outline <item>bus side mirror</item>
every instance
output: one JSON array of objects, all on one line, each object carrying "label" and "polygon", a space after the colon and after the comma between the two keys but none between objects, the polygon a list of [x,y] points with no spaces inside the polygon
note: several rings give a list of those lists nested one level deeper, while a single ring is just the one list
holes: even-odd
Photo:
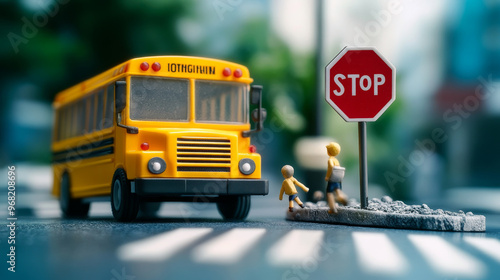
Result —
[{"label": "bus side mirror", "polygon": [[265,108],[261,108],[260,113],[260,120],[259,117],[259,109],[254,109],[251,114],[251,118],[253,122],[258,123],[259,121],[264,122],[267,117],[267,112]]},{"label": "bus side mirror", "polygon": [[115,86],[115,102],[116,112],[120,113],[121,112],[123,111],[126,105],[126,82],[124,81],[116,81]]},{"label": "bus side mirror", "polygon": [[250,104],[258,107],[251,112],[251,118],[255,123],[255,127],[253,130],[243,131],[242,134],[243,137],[249,137],[253,133],[261,131],[263,128],[263,123],[267,115],[266,110],[262,106],[262,91],[263,87],[260,85],[252,85],[250,89]]},{"label": "bus side mirror", "polygon": [[117,126],[120,127],[124,128],[128,131],[126,132],[132,134],[137,134],[139,130],[138,129],[137,127],[129,126],[122,124],[121,120],[122,118],[121,113],[124,109],[126,105],[126,82],[124,81],[116,81],[115,84],[115,102]]},{"label": "bus side mirror", "polygon": [[252,85],[250,91],[250,103],[253,105],[257,105],[261,104],[262,88],[262,86],[258,85]]}]

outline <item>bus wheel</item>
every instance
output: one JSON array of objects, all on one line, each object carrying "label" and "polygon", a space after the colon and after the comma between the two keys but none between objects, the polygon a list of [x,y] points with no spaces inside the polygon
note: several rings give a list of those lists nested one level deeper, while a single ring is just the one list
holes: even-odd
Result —
[{"label": "bus wheel", "polygon": [[247,216],[249,212],[251,204],[251,197],[248,195],[244,196],[221,196],[217,202],[217,206],[218,210],[222,217],[226,220],[244,220]]},{"label": "bus wheel", "polygon": [[71,185],[70,178],[68,173],[64,173],[61,178],[60,189],[60,194],[59,199],[60,207],[64,217],[69,218],[79,218],[86,217],[89,211],[90,205],[89,203],[84,203],[79,199],[75,199],[71,198]]},{"label": "bus wheel", "polygon": [[130,183],[127,179],[125,171],[122,169],[117,169],[113,177],[111,189],[111,206],[113,215],[118,221],[127,222],[134,220],[137,217],[139,206],[138,200],[136,194],[131,193],[131,188]]}]

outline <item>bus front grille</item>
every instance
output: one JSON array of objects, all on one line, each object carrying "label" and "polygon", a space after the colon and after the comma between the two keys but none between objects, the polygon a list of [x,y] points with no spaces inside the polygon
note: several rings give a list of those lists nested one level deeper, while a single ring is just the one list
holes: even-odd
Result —
[{"label": "bus front grille", "polygon": [[183,137],[185,138],[177,138],[177,171],[182,172],[230,172],[231,160],[231,144],[229,139],[217,138]]}]

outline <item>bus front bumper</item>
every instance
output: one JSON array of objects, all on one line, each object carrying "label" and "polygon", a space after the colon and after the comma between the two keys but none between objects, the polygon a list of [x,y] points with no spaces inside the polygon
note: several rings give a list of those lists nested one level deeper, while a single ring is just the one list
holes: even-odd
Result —
[{"label": "bus front bumper", "polygon": [[132,181],[132,192],[140,196],[170,196],[185,195],[200,196],[223,195],[267,195],[269,191],[268,180],[246,179],[176,179],[154,178],[143,178]]}]

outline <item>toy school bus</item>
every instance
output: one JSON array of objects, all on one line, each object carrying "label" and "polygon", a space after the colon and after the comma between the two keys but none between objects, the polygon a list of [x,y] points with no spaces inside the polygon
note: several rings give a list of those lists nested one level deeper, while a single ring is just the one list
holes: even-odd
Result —
[{"label": "toy school bus", "polygon": [[[53,194],[59,197],[61,210],[66,217],[82,217],[88,214],[90,202],[110,197],[113,216],[120,221],[130,221],[136,218],[139,207],[151,202],[173,201],[196,202],[215,202],[220,213],[226,219],[245,219],[250,209],[250,195],[268,195],[268,180],[261,180],[261,159],[254,146],[250,144],[250,134],[262,129],[265,112],[261,105],[262,86],[250,86],[251,80],[247,67],[226,61],[205,58],[173,56],[158,56],[132,59],[105,72],[57,94],[54,101],[55,118],[52,148],[54,181]],[[256,127],[252,130],[249,119],[251,114]],[[256,107],[250,115],[250,105]]]}]

